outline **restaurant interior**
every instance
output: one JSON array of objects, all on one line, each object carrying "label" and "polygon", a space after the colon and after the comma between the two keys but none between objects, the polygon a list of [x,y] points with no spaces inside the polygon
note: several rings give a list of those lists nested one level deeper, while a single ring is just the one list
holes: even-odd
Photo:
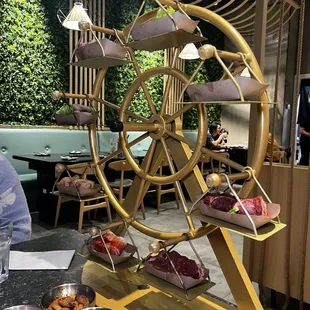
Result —
[{"label": "restaurant interior", "polygon": [[306,26],[310,16],[310,2],[302,0],[4,0],[0,7],[0,310],[90,310],[239,309],[243,310],[260,309],[310,309],[310,261],[308,256],[310,192],[310,83],[310,43],[307,39]]}]

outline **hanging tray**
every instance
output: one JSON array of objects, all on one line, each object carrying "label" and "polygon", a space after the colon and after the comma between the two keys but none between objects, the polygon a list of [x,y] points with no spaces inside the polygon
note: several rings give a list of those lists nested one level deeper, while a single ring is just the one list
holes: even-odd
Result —
[{"label": "hanging tray", "polygon": [[61,185],[57,183],[56,185],[60,193],[65,194],[66,194],[78,197],[78,193],[80,197],[87,197],[92,196],[98,192],[101,188],[101,185],[97,184],[94,185],[94,188],[85,188],[81,186],[79,187],[71,186],[67,186]]},{"label": "hanging tray", "polygon": [[[138,249],[134,246],[130,244],[127,244],[125,248],[123,250],[121,254],[122,255],[116,256],[118,255],[111,255],[114,265],[119,265],[117,264],[123,263],[131,259],[137,250]],[[91,254],[98,257],[99,258],[110,264],[111,264],[110,258],[109,258],[108,254],[104,253],[98,252],[90,247],[90,245],[88,245],[88,249]]]},{"label": "hanging tray", "polygon": [[[207,205],[200,201],[196,205],[200,208],[193,211],[193,215],[203,222],[226,228],[234,232],[258,241],[262,241],[266,239],[285,227],[286,225],[274,220],[279,215],[280,211],[280,205],[276,204],[267,204],[267,208],[269,216],[260,216],[252,215],[250,216],[253,222],[256,232],[256,234],[251,223],[247,215],[239,214],[230,214],[230,213],[217,210]],[[199,216],[197,213],[200,211]]]},{"label": "hanging tray", "polygon": [[89,112],[74,111],[74,115],[76,119],[76,122],[80,125],[87,125],[95,123],[97,119],[99,114],[97,113],[93,114]]},{"label": "hanging tray", "polygon": [[[163,291],[177,296],[189,301],[194,299],[213,287],[215,283],[205,279],[188,289],[187,289],[185,293],[184,289],[179,287],[171,282],[166,280],[157,274],[153,274],[148,270],[143,266],[139,271],[135,273],[136,275],[144,280],[149,284]],[[182,277],[182,281],[184,281],[184,278],[189,278],[187,277]],[[185,280],[186,282],[190,282],[192,280]]]},{"label": "hanging tray", "polygon": [[[99,40],[100,44],[96,41],[93,41],[85,45],[78,48],[76,52],[76,57],[78,58],[78,62],[71,63],[72,66],[77,66],[97,69],[104,68],[121,65],[129,63],[129,61],[123,59],[127,53],[127,49],[120,45],[110,40],[106,39]],[[104,49],[104,55],[102,54]]]},{"label": "hanging tray", "polygon": [[[153,275],[176,286],[182,289],[183,289],[182,283],[180,281],[177,275],[177,274],[170,272],[164,272],[157,269],[153,267],[153,265],[147,261],[144,265],[145,271],[149,272],[148,273]],[[203,278],[199,279],[195,279],[191,277],[182,275],[179,276],[182,280],[184,284],[185,289],[189,289],[199,284],[204,280],[206,280]]]},{"label": "hanging tray", "polygon": [[186,32],[182,30],[175,31],[159,35],[149,38],[138,41],[128,43],[128,46],[134,49],[139,50],[154,51],[159,50],[163,50],[169,48],[175,47],[179,47],[185,44],[205,41],[208,39],[192,33]]},{"label": "hanging tray", "polygon": [[55,114],[55,119],[57,124],[60,125],[76,125],[77,123],[76,119],[73,114],[68,115],[62,114]]},{"label": "hanging tray", "polygon": [[[186,91],[193,102],[224,101],[235,101],[240,100],[240,95],[237,89],[232,80],[228,79],[208,83],[204,84],[192,84],[187,87]],[[245,100],[254,101],[259,101],[261,97],[266,90],[269,84],[263,84],[254,79],[245,77],[235,77],[236,82],[239,84],[240,88]]]},{"label": "hanging tray", "polygon": [[197,26],[200,21],[193,21],[183,14],[179,12],[175,12],[171,14],[173,20],[167,15],[158,19],[154,19],[148,22],[141,24],[136,24],[133,28],[131,34],[134,40],[142,40],[154,37],[160,35],[172,32],[179,30],[183,30],[184,32],[193,33]]},{"label": "hanging tray", "polygon": [[[218,210],[217,210],[207,205],[206,206],[203,202],[199,202],[199,207],[201,214],[204,215],[222,220],[248,229],[253,231],[253,227],[247,216],[243,214],[232,214]],[[264,216],[250,215],[256,228],[259,228],[266,224],[278,216],[280,212],[280,204],[267,204],[268,216]]]},{"label": "hanging tray", "polygon": [[278,102],[259,101],[247,101],[249,100],[244,101],[238,100],[240,101],[198,101],[180,102],[174,102],[174,104],[181,105],[194,105],[203,104],[228,105],[233,105],[250,104],[266,104],[271,105],[278,104]]},{"label": "hanging tray", "polygon": [[263,241],[272,236],[281,230],[286,227],[286,224],[280,223],[276,221],[272,220],[263,226],[257,229],[257,236],[252,230],[221,220],[211,217],[199,214],[200,215],[196,214],[198,210],[196,210],[193,215],[198,221],[198,219],[202,222],[214,225],[220,227],[225,228],[233,232],[241,235],[248,238],[253,239],[257,241]]},{"label": "hanging tray", "polygon": [[70,63],[70,65],[74,66],[90,68],[94,69],[98,69],[116,66],[127,64],[130,62],[130,61],[112,57],[110,57],[104,56],[106,57],[101,56],[101,57],[94,58],[78,61],[79,62]]},{"label": "hanging tray", "polygon": [[124,58],[127,52],[127,49],[120,45],[106,38],[104,39],[97,40],[101,43],[100,44],[95,40],[77,48],[76,53],[76,57],[77,57],[79,61],[87,59],[95,58],[104,56],[103,55],[103,53],[102,48],[103,48],[105,55],[105,56],[110,57],[122,59]]}]

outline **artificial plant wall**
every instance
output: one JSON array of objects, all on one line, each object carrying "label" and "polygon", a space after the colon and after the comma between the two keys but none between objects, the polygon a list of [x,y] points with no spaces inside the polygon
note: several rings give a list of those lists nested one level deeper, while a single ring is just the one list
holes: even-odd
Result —
[{"label": "artificial plant wall", "polygon": [[[57,20],[56,11],[67,1],[61,0],[2,0],[0,7],[0,106],[0,124],[14,124],[43,125],[52,124],[52,115],[61,103],[52,101],[49,94],[55,90],[67,91],[69,78],[68,69],[69,52],[68,47],[68,33]],[[117,104],[121,103],[125,93],[136,76],[131,65],[109,68],[105,84],[105,96],[107,100]],[[141,0],[106,0],[106,27],[122,29],[132,21],[140,6]],[[163,51],[150,53],[143,51],[136,51],[136,57],[143,70],[163,65]],[[218,79],[221,74],[217,63],[210,59],[199,75],[198,81],[202,83]],[[223,35],[213,27],[204,22],[199,25],[212,44],[219,48],[223,47]],[[162,89],[162,82],[160,77],[152,80],[148,86],[156,104],[160,104]],[[134,98],[131,109],[142,115],[147,115],[148,109],[143,94],[139,93]],[[197,119],[195,111],[191,110],[184,117],[184,128],[189,129],[196,129]],[[220,116],[220,110],[216,107],[208,107],[209,121],[218,120]],[[105,108],[105,123],[107,127],[112,119],[117,118],[115,111]],[[186,61],[186,73],[192,73],[198,62]],[[154,2],[149,1],[148,11]]]},{"label": "artificial plant wall", "polygon": [[[122,103],[125,94],[128,89],[137,76],[131,63],[127,65],[110,68],[107,73],[105,81],[105,99],[118,105]],[[138,11],[142,1],[136,0],[105,0],[106,9],[105,13],[106,17],[106,27],[111,28],[122,29],[129,25],[134,19]],[[142,72],[148,69],[164,65],[164,55],[163,51],[150,52],[144,51],[135,51],[135,56],[138,62]],[[140,115],[145,116],[149,116],[149,110],[143,93],[140,89],[132,101],[130,109]],[[161,76],[151,80],[148,84],[148,88],[152,96],[152,99],[155,105],[159,105],[162,92],[162,87],[163,85]],[[118,115],[116,111],[105,107],[105,126],[109,126],[110,122],[118,118]],[[151,10],[155,2],[149,1],[146,10]]]},{"label": "artificial plant wall", "polygon": [[50,93],[57,89],[66,90],[68,81],[67,65],[68,59],[68,34],[58,22],[56,13],[61,1],[57,0],[2,0],[0,7],[0,96],[0,124],[20,124],[43,125],[52,123],[52,116],[58,104],[51,100]]}]

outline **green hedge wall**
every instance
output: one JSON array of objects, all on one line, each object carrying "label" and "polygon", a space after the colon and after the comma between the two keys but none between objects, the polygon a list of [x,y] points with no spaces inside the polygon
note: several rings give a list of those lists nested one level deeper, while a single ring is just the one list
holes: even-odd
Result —
[{"label": "green hedge wall", "polygon": [[61,1],[49,0],[2,0],[0,7],[0,85],[0,124],[19,124],[40,125],[51,124],[53,112],[57,107],[57,103],[51,101],[50,93],[55,90],[66,90],[68,83],[67,67],[65,64],[68,60],[68,47],[67,34],[57,20],[56,13]]},{"label": "green hedge wall", "polygon": [[[127,90],[135,79],[136,75],[132,64],[111,68],[108,70],[105,81],[105,99],[115,104],[120,105],[122,102]],[[111,28],[122,29],[132,22],[138,12],[141,2],[137,0],[106,0],[106,27]],[[164,65],[164,55],[163,51],[150,52],[144,51],[135,51],[135,55],[142,72],[148,69]],[[131,110],[140,115],[145,116],[149,116],[149,109],[143,92],[139,88],[139,92],[135,96],[130,107]],[[159,106],[161,99],[162,87],[163,85],[161,76],[151,80],[148,84],[148,88],[155,106]],[[105,107],[105,126],[109,126],[110,122],[118,118],[118,113],[114,110]],[[150,10],[155,6],[150,0],[146,9]]]},{"label": "green hedge wall", "polygon": [[[67,91],[69,80],[68,65],[69,55],[68,44],[69,34],[57,20],[57,9],[64,5],[65,0],[2,0],[0,7],[0,104],[0,124],[7,124],[44,125],[53,124],[52,116],[62,103],[51,101],[50,94],[53,90]],[[132,65],[109,68],[105,83],[105,97],[109,101],[120,105],[125,93],[136,77]],[[106,27],[122,29],[133,20],[141,2],[140,0],[106,0]],[[141,67],[142,71],[163,65],[163,51],[154,52],[136,51],[136,57]],[[218,64],[210,59],[199,75],[198,81],[202,83],[218,79],[221,74]],[[219,48],[223,48],[223,35],[212,26],[203,21],[200,26],[210,42]],[[161,76],[151,80],[148,86],[153,100],[156,105],[160,105],[163,84]],[[148,116],[149,112],[144,95],[141,91],[140,93],[136,94],[130,109],[141,115]],[[195,110],[190,110],[184,117],[184,128],[194,130],[197,126],[197,119]],[[208,111],[209,121],[220,120],[220,107],[209,106]],[[114,110],[106,108],[105,119],[106,126],[114,119],[118,117]],[[198,64],[196,61],[186,62],[186,73],[192,72]],[[154,3],[150,1],[146,10],[153,9]]]}]

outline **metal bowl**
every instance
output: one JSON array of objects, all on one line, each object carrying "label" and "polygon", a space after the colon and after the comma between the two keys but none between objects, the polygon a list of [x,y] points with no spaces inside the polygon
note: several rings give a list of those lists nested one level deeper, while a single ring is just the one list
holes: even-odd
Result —
[{"label": "metal bowl", "polygon": [[41,308],[35,306],[25,305],[17,305],[19,306],[14,306],[3,309],[5,310],[41,310]]},{"label": "metal bowl", "polygon": [[86,285],[74,283],[70,283],[72,284],[66,284],[60,285],[49,290],[45,293],[41,299],[41,306],[43,309],[47,309],[54,300],[58,297],[65,297],[73,293],[77,295],[83,295],[89,298],[89,307],[91,307],[95,306],[95,300],[96,294],[94,290],[90,287]]},{"label": "metal bowl", "polygon": [[111,310],[113,309],[102,307],[89,307],[87,308],[82,309],[84,310]]}]

